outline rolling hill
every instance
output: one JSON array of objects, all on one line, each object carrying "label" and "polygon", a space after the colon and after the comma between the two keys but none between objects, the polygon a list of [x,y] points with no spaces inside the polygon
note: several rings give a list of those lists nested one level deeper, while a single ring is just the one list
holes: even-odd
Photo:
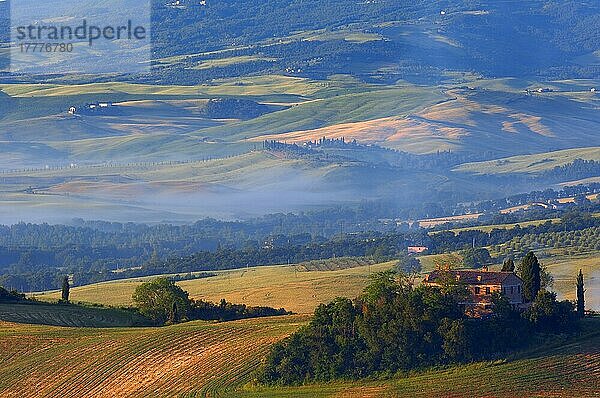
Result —
[{"label": "rolling hill", "polygon": [[534,175],[540,172],[552,169],[557,166],[563,166],[572,162],[577,159],[591,160],[600,161],[600,147],[590,147],[588,148],[582,148],[527,155],[517,156],[490,161],[464,164],[456,168],[455,171],[469,173],[480,174],[484,175],[495,174],[525,173]]},{"label": "rolling hill", "polygon": [[9,359],[0,372],[0,395],[7,397],[54,397],[59,390],[63,397],[93,396],[106,397],[114,395],[143,396],[155,395],[162,396],[212,396],[224,393],[234,386],[245,383],[270,345],[284,338],[306,322],[306,317],[295,316],[217,324],[205,322],[195,322],[164,328],[131,328],[109,329],[63,328],[0,323],[0,340],[3,361]]},{"label": "rolling hill", "polygon": [[[217,302],[224,298],[230,302],[241,302],[255,306],[283,307],[293,312],[309,314],[313,312],[317,305],[328,302],[337,297],[355,297],[366,285],[368,277],[372,272],[384,271],[394,266],[392,262],[382,264],[361,266],[339,270],[308,270],[302,265],[251,267],[219,272],[217,276],[203,279],[177,282],[183,289],[189,292],[192,298]],[[554,289],[561,299],[574,300],[577,271],[582,268],[586,276],[586,287],[589,294],[587,302],[590,308],[596,310],[600,309],[600,297],[597,293],[600,289],[600,276],[598,272],[600,261],[596,251],[575,256],[556,254],[540,259],[555,279]],[[122,280],[72,288],[71,298],[76,301],[114,306],[128,306],[132,304],[131,298],[135,287],[150,278]],[[421,257],[423,272],[429,272],[435,268],[435,261],[447,255],[434,255]],[[37,299],[54,301],[60,298],[60,292],[48,292],[35,294]]]},{"label": "rolling hill", "polygon": [[[458,164],[600,146],[599,96],[592,89],[600,87],[595,26],[600,9],[591,2],[533,0],[528,2],[418,1],[413,3],[336,1],[269,1],[196,4],[185,0],[177,7],[153,0],[154,68],[149,73],[114,76],[97,75],[15,76],[0,73],[0,208],[1,222],[65,220],[65,209],[73,209],[73,215],[136,221],[187,220],[207,216],[237,218],[269,212],[306,210],[319,206],[356,204],[366,200],[410,205],[443,200],[470,202],[573,182],[569,179],[549,182],[509,181],[510,173],[491,180],[469,171],[469,164],[452,171]],[[324,137],[342,139],[422,155],[450,152],[463,160],[432,169],[413,169],[390,164],[388,152],[367,156],[351,149],[301,158],[258,152],[265,139],[301,144]],[[121,0],[105,12],[111,17],[130,3]],[[90,112],[89,104],[112,103],[103,112]],[[75,116],[66,112],[75,106]]]},{"label": "rolling hill", "polygon": [[301,143],[323,137],[354,139],[360,142],[377,144],[392,148],[415,153],[428,153],[447,150],[477,153],[490,153],[498,157],[509,154],[546,152],[550,149],[561,149],[594,145],[598,142],[598,135],[593,132],[600,128],[597,116],[598,103],[594,96],[583,102],[569,97],[566,93],[540,96],[531,94],[473,89],[464,90],[456,89],[444,92],[449,99],[403,115],[399,114],[380,117],[370,115],[357,122],[346,121],[330,126],[314,129],[262,136],[256,139],[274,139],[282,141]]},{"label": "rolling hill", "polygon": [[[243,268],[231,271],[219,272],[218,276],[201,280],[183,281],[178,283],[183,289],[189,292],[192,298],[217,302],[224,298],[229,302],[240,303],[255,306],[269,306],[275,308],[284,308],[295,313],[312,314],[319,304],[328,302],[341,295],[352,296],[358,295],[366,285],[369,273],[386,270],[393,266],[392,262],[368,266],[362,266],[341,270],[319,271],[307,271],[302,265],[292,266],[274,266]],[[131,297],[136,286],[150,278],[142,278],[133,280],[117,281],[73,288],[71,294],[72,300],[118,306],[132,305]],[[42,300],[55,300],[59,298],[59,293],[36,294],[36,298]]]},{"label": "rolling hill", "polygon": [[476,363],[394,377],[377,381],[341,382],[282,388],[266,388],[253,385],[253,374],[271,345],[289,335],[308,321],[307,316],[287,316],[220,323],[195,322],[160,328],[88,329],[0,323],[0,344],[5,365],[0,371],[0,395],[8,397],[52,397],[59,389],[65,398],[82,396],[107,397],[117,395],[139,396],[236,397],[365,397],[410,396],[419,397],[442,396],[464,397],[477,396],[513,397],[517,395],[566,397],[592,397],[597,391],[600,362],[598,320],[590,319],[582,336],[534,351],[520,354],[506,361]]}]

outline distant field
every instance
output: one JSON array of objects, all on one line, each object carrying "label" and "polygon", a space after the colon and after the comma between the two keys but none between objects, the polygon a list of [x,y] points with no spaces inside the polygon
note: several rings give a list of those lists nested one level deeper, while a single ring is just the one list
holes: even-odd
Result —
[{"label": "distant field", "polygon": [[[312,313],[319,303],[326,303],[339,296],[354,298],[360,293],[366,284],[370,273],[390,269],[394,263],[385,263],[371,266],[364,266],[336,271],[306,271],[300,266],[268,266],[220,272],[218,277],[179,282],[180,286],[190,293],[190,297],[218,302],[223,298],[230,302],[287,309],[296,313]],[[110,282],[74,288],[71,292],[71,300],[117,306],[132,304],[131,297],[136,286],[148,278]],[[42,300],[55,300],[59,298],[59,292],[35,296]]]},{"label": "distant field", "polygon": [[[308,97],[322,93],[331,92],[337,89],[357,89],[356,81],[349,81],[342,79],[335,79],[320,81],[303,78],[278,75],[258,76],[221,79],[214,80],[211,84],[205,84],[193,86],[163,85],[155,85],[117,82],[83,84],[73,85],[43,84],[0,84],[0,90],[13,97],[35,97],[64,96],[90,94],[126,94],[195,96],[200,95],[256,96],[283,94]],[[364,84],[360,87],[369,87]],[[221,60],[213,62],[224,62]]]},{"label": "distant field", "polygon": [[224,58],[209,60],[199,61],[197,65],[192,68],[193,69],[203,70],[208,69],[241,64],[255,62],[257,61],[274,62],[278,60],[275,58],[271,58],[259,56],[237,56],[235,57]]},{"label": "distant field", "polygon": [[[197,134],[224,137],[230,140],[244,140],[251,139],[260,141],[266,139],[274,139],[291,142],[304,142],[325,136],[332,137],[340,136],[332,132],[324,134],[320,129],[346,123],[362,122],[394,116],[404,116],[447,98],[438,89],[412,86],[399,87],[391,86],[362,92],[350,91],[342,95],[305,102],[285,110],[261,116],[252,120],[231,124],[224,128],[217,127],[204,129]],[[382,132],[376,141],[383,142],[386,137],[387,132]],[[349,139],[358,138],[348,131],[345,137]]]},{"label": "distant field", "polygon": [[511,157],[492,161],[464,164],[455,169],[455,171],[466,172],[480,174],[497,174],[520,173],[528,173],[533,174],[537,173],[570,163],[577,159],[593,160],[600,161],[600,147],[590,147],[543,153],[534,155],[527,155]]},{"label": "distant field", "polygon": [[511,398],[516,396],[541,397],[594,397],[600,387],[600,336],[597,319],[588,321],[584,336],[556,347],[522,355],[511,361],[485,362],[430,371],[378,381],[342,382],[285,388],[265,388],[252,386],[252,376],[271,345],[292,333],[308,321],[307,316],[287,316],[220,323],[194,322],[161,328],[101,329],[61,328],[0,323],[0,396],[9,398],[32,397],[56,397],[59,391],[61,397],[218,397],[428,397],[484,397]]},{"label": "distant field", "polygon": [[[60,169],[41,169],[0,174],[0,220],[4,223],[16,223],[23,220],[44,222],[56,220],[66,222],[75,217],[87,218],[91,214],[100,219],[119,221],[141,221],[150,222],[195,220],[209,215],[220,218],[246,217],[289,210],[290,203],[296,208],[328,204],[333,201],[335,188],[327,179],[327,174],[339,171],[342,175],[349,170],[339,165],[315,164],[303,159],[288,159],[261,150],[210,160],[181,163],[176,162],[117,164],[103,164],[95,166],[64,167]],[[200,157],[200,146],[209,151],[211,146],[217,151],[229,151],[229,145],[204,143],[195,140],[185,149]],[[139,145],[123,138],[118,144],[119,148],[109,147],[96,147],[97,141],[84,143],[109,155],[113,150],[117,151]],[[167,155],[172,147],[166,138],[160,149]],[[152,148],[141,145],[139,149],[152,153]],[[35,194],[24,193],[31,186],[35,188]]]},{"label": "distant field", "polygon": [[575,256],[559,256],[542,259],[541,262],[548,267],[548,271],[554,276],[554,283],[553,290],[557,291],[562,299],[576,300],[576,278],[580,269],[583,271],[585,279],[586,299],[586,308],[593,309],[600,312],[600,252]]},{"label": "distant field", "polygon": [[[558,219],[545,219],[543,220],[537,220],[506,224],[496,224],[477,226],[458,228],[447,230],[456,233],[467,231],[480,231],[488,233],[494,229],[504,229],[509,230],[515,228],[518,224],[520,227],[535,226],[540,225],[545,223],[548,221],[555,223],[561,221]],[[429,234],[435,234],[443,231],[434,231]]]},{"label": "distant field", "polygon": [[[483,189],[498,190],[498,185],[483,187],[459,173],[450,174],[407,172],[405,176],[378,165],[381,159],[364,159],[360,162],[324,161],[255,158],[249,152],[260,150],[262,139],[274,139],[294,142],[337,137],[422,154],[443,150],[496,153],[497,157],[577,146],[600,145],[594,98],[573,98],[563,93],[544,96],[526,96],[521,89],[537,84],[530,81],[507,79],[480,81],[468,74],[463,75],[472,90],[448,76],[452,83],[427,86],[400,81],[393,84],[367,84],[352,76],[339,74],[321,80],[279,75],[218,79],[196,86],[118,83],[68,84],[0,84],[0,170],[61,168],[50,172],[56,179],[41,177],[40,171],[0,176],[0,218],[3,223],[23,221],[63,221],[71,218],[63,209],[72,207],[76,217],[85,217],[90,208],[98,209],[97,217],[113,220],[153,222],[205,217],[239,218],[267,213],[306,210],[315,205],[337,205],[386,197],[392,192],[405,191],[411,197],[445,183],[450,191],[459,190],[466,196]],[[257,117],[247,119],[237,113],[207,117],[201,111],[209,98],[228,97],[257,102],[271,113],[247,113]],[[330,40],[332,36],[355,42],[378,41],[383,39],[357,26],[334,31],[302,31],[289,40]],[[214,58],[212,54],[191,55],[164,62],[208,63],[255,62],[260,53],[245,58],[234,51]],[[114,114],[68,116],[69,107],[100,101],[115,102]],[[146,170],[148,164],[181,160],[200,161],[210,158],[220,162]],[[454,48],[448,38],[427,31],[427,43]],[[579,89],[591,83],[587,81],[555,82],[557,87]],[[54,196],[22,195],[29,186]],[[109,164],[131,164],[130,173],[112,168]],[[287,193],[284,201],[273,200],[272,191]],[[596,149],[571,150],[570,158]],[[194,195],[174,204],[172,195]],[[554,164],[541,158],[541,168]],[[395,26],[412,31],[401,23],[391,22]],[[371,172],[374,163],[378,163],[376,174]],[[79,167],[65,171],[72,163]],[[82,165],[98,165],[92,170]],[[219,196],[205,198],[206,193]]]},{"label": "distant field", "polygon": [[[498,157],[526,153],[537,153],[546,151],[550,148],[563,148],[599,146],[598,136],[591,132],[598,130],[598,122],[594,112],[594,98],[574,99],[565,95],[535,97],[512,91],[500,84],[497,90],[469,90],[453,88],[439,90],[443,96],[437,101],[430,101],[420,93],[406,101],[394,112],[385,112],[385,105],[373,109],[377,111],[364,112],[366,108],[377,104],[376,98],[371,96],[376,92],[346,96],[349,106],[355,99],[365,103],[357,110],[351,109],[352,113],[362,117],[330,118],[334,123],[319,125],[304,123],[287,123],[285,130],[272,132],[265,137],[269,139],[277,139],[298,143],[325,136],[330,137],[352,139],[365,143],[377,143],[384,146],[413,153],[431,153],[444,150],[477,152],[488,150],[498,153]],[[322,102],[323,109],[313,110],[320,120],[331,104]],[[253,123],[246,125],[246,130],[253,130]],[[289,111],[281,115],[292,116],[295,112]],[[406,107],[413,101],[419,106]],[[302,104],[304,109],[310,109],[310,104]],[[256,134],[247,134],[250,138]]]},{"label": "distant field", "polygon": [[429,228],[449,223],[466,222],[477,220],[484,213],[478,213],[476,214],[469,214],[457,216],[453,216],[440,218],[428,219],[419,220],[418,222],[420,227],[425,228]]}]

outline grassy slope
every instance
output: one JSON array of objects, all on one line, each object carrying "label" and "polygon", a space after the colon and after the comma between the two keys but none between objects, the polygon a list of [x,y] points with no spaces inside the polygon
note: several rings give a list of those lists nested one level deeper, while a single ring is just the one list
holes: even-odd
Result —
[{"label": "grassy slope", "polygon": [[244,384],[270,345],[288,335],[307,321],[306,317],[293,316],[216,324],[204,322],[195,322],[163,328],[97,329],[61,328],[0,323],[0,361],[3,365],[0,371],[0,396],[5,397],[68,397],[150,396],[159,397],[184,395],[191,396],[214,396],[215,391],[223,392],[230,385]]},{"label": "grassy slope", "polygon": [[[476,226],[458,228],[454,228],[446,231],[450,231],[455,233],[455,234],[466,231],[480,231],[488,233],[495,229],[500,229],[509,230],[514,229],[517,225],[521,227],[534,226],[542,225],[548,221],[550,221],[553,223],[558,223],[561,219],[544,219],[542,220],[535,220],[522,222],[518,223],[500,224],[496,224]],[[432,235],[443,231],[435,231],[430,233]]]},{"label": "grassy slope", "polygon": [[[303,142],[323,136],[352,139],[367,143],[378,143],[385,146],[415,153],[427,153],[443,150],[466,151],[480,153],[488,150],[502,156],[510,156],[515,154],[544,152],[552,148],[558,149],[599,145],[598,136],[591,133],[599,127],[596,119],[597,100],[593,98],[574,99],[571,93],[557,93],[545,96],[532,96],[512,91],[500,84],[495,90],[470,90],[447,87],[443,91],[445,99],[434,102],[421,98],[419,107],[409,104],[420,98],[416,96],[392,112],[386,112],[385,107],[377,106],[378,112],[368,112],[357,119],[350,117],[335,120],[334,126],[323,123],[321,118],[316,118],[317,123],[310,123],[306,120],[299,124],[275,125],[274,131],[267,133],[266,138],[292,142]],[[360,99],[362,105],[378,104],[373,92],[362,98],[360,94],[346,96],[349,104]],[[314,114],[320,116],[334,103],[325,102]],[[256,127],[252,124],[261,122],[260,118],[243,126],[251,131]],[[293,116],[299,110],[291,109],[280,114]],[[207,131],[220,131],[222,127],[208,128]],[[302,109],[309,109],[308,104],[303,104]],[[277,115],[270,115],[271,120]]]},{"label": "grassy slope", "polygon": [[101,329],[61,328],[0,323],[0,361],[4,364],[0,370],[0,394],[4,397],[53,397],[60,391],[61,397],[98,396],[170,397],[175,396],[198,397],[216,396],[237,397],[422,397],[512,397],[516,396],[547,397],[594,397],[600,386],[600,334],[597,320],[589,320],[584,336],[553,348],[545,348],[506,362],[486,362],[431,371],[381,381],[343,382],[287,388],[251,388],[252,374],[271,345],[293,332],[309,320],[305,315],[219,323],[194,322],[162,328]]},{"label": "grassy slope", "polygon": [[0,304],[0,321],[75,327],[94,327],[98,328],[111,327],[127,327],[144,324],[145,320],[139,316],[124,310],[105,308],[82,307],[80,306],[67,305],[30,304]]},{"label": "grassy slope", "polygon": [[595,329],[584,337],[563,345],[522,356],[512,361],[476,363],[471,365],[451,367],[445,370],[431,371],[389,381],[358,383],[339,383],[289,388],[247,390],[237,396],[244,397],[392,397],[483,397],[510,398],[518,396],[537,397],[595,397],[600,386],[600,333],[598,329],[599,319],[588,322],[588,329]]},{"label": "grassy slope", "polygon": [[[233,179],[242,179],[243,175],[250,174],[256,169],[275,167],[283,167],[282,163],[285,163],[285,159],[281,159],[264,152],[252,152],[229,158],[183,163],[130,164],[126,165],[119,164],[112,166],[82,166],[75,168],[70,168],[16,172],[4,174],[8,177],[33,177],[43,179],[72,179],[76,177],[81,178],[103,177],[107,179],[118,175],[132,179],[153,182],[183,180],[193,179],[208,182],[220,182]],[[289,161],[290,164],[299,163],[295,161]]]},{"label": "grassy slope", "polygon": [[[356,297],[366,284],[369,273],[389,269],[393,263],[385,263],[376,265],[359,267],[337,271],[302,271],[302,267],[290,266],[277,266],[259,267],[220,272],[218,277],[179,282],[178,284],[194,298],[217,302],[223,298],[230,302],[283,308],[298,313],[312,313],[318,304],[328,302],[339,296]],[[71,299],[78,301],[111,305],[131,305],[131,296],[136,287],[147,277],[133,280],[110,282],[71,289]],[[35,297],[43,299],[55,300],[59,297],[59,293],[49,293]]]},{"label": "grassy slope", "polygon": [[[327,81],[318,81],[304,78],[275,75],[219,79],[215,80],[209,84],[190,86],[153,85],[115,82],[76,85],[36,84],[0,84],[0,90],[13,97],[33,97],[66,96],[88,94],[113,94],[117,93],[135,95],[189,96],[206,95],[247,96],[264,96],[285,94],[291,96],[324,98],[335,93],[357,88],[356,81],[346,78],[333,78]],[[369,87],[362,83],[360,87]],[[330,93],[323,96],[322,93]]]},{"label": "grassy slope", "polygon": [[600,147],[592,147],[588,148],[581,148],[529,155],[511,157],[492,161],[463,164],[455,169],[455,171],[466,172],[478,174],[498,174],[521,173],[528,173],[533,174],[537,173],[570,163],[577,159],[593,160],[600,161]]},{"label": "grassy slope", "polygon": [[[380,264],[336,271],[303,271],[297,266],[269,266],[220,272],[218,277],[181,282],[179,283],[193,298],[217,301],[224,298],[231,302],[239,302],[251,305],[261,305],[287,309],[299,313],[311,313],[318,304],[328,302],[337,296],[356,297],[365,285],[370,272],[381,271],[390,268],[394,263]],[[583,269],[586,278],[587,300],[587,308],[600,309],[600,257],[596,252],[578,256],[554,255],[541,259],[542,263],[547,266],[555,281],[553,288],[558,294],[560,299],[574,299],[575,279],[579,269]],[[72,292],[72,300],[116,306],[130,305],[132,293],[139,284],[148,278],[109,282],[74,288]],[[456,256],[442,254],[420,256],[424,273],[435,269],[437,263],[456,260]],[[49,292],[36,296],[42,300],[55,300],[59,298],[59,292]]]},{"label": "grassy slope", "polygon": [[[343,123],[358,122],[394,116],[403,116],[419,110],[426,106],[443,100],[445,97],[435,89],[408,86],[406,87],[395,87],[359,93],[354,93],[306,102],[295,106],[289,109],[265,115],[249,121],[231,124],[225,128],[217,127],[205,129],[199,132],[198,135],[225,138],[229,140],[252,138],[266,135],[270,139],[276,138],[274,135],[302,130],[317,129]],[[306,137],[305,141],[309,139],[313,139],[317,137]]]},{"label": "grassy slope", "polygon": [[[172,101],[171,114],[158,114],[156,108],[144,107],[144,100],[188,100],[225,96],[243,97],[261,102],[291,104],[301,104],[308,101],[332,98],[333,102],[329,107],[329,114],[322,116],[324,124],[332,124],[348,111],[341,100],[335,101],[335,96],[373,90],[375,86],[362,83],[346,76],[335,76],[323,81],[273,75],[216,80],[208,84],[193,86],[168,86],[122,83],[101,83],[77,85],[33,84],[8,84],[0,85],[7,106],[0,107],[0,139],[12,145],[20,142],[22,147],[7,147],[0,157],[0,167],[37,166],[86,162],[197,159],[204,157],[224,157],[249,151],[255,144],[236,142],[237,138],[222,140],[231,134],[228,129],[216,131],[209,127],[228,123],[224,120],[207,120],[194,113],[196,107],[187,105],[179,108]],[[79,105],[95,101],[129,102],[133,114],[110,116],[86,116],[75,118],[66,115],[66,110],[73,105]],[[292,123],[289,119],[305,118],[308,111],[300,109],[289,116],[277,114],[278,124]],[[365,96],[357,106],[361,113],[372,111],[369,100]],[[269,131],[272,118],[256,122],[257,129]],[[203,131],[208,128],[207,132],[189,137],[185,135],[194,131]],[[34,154],[30,148],[32,141],[38,149]],[[141,106],[131,107],[135,100]],[[380,95],[373,94],[381,102]],[[239,127],[234,123],[233,130]]]},{"label": "grassy slope", "polygon": [[546,266],[554,278],[553,290],[557,291],[562,299],[576,300],[576,278],[580,269],[583,271],[585,279],[586,299],[586,308],[592,308],[596,310],[600,310],[600,252],[574,256],[556,256],[540,260]]},{"label": "grassy slope", "polygon": [[[534,97],[509,91],[502,85],[495,87],[498,91],[475,91],[451,89],[444,93],[442,87],[421,87],[410,85],[377,86],[361,83],[346,76],[333,76],[323,81],[279,76],[259,76],[215,81],[209,85],[193,86],[158,86],[122,83],[102,83],[82,85],[4,85],[0,87],[18,103],[14,104],[0,125],[4,127],[3,138],[48,145],[47,153],[39,159],[100,161],[110,159],[187,159],[210,155],[223,156],[248,150],[252,146],[241,142],[247,139],[260,140],[266,138],[300,142],[324,136],[354,138],[362,142],[373,142],[417,153],[433,152],[437,150],[500,151],[509,154],[528,151],[540,152],[552,147],[598,145],[596,135],[588,133],[598,127],[594,120],[595,98],[574,99],[571,93],[555,93],[551,95]],[[106,117],[67,118],[63,115],[69,106],[96,100],[115,101],[206,98],[215,95],[240,96],[263,101],[295,103],[293,107],[250,120],[217,125],[192,117],[182,109],[178,115],[156,118],[152,109],[140,109],[136,116]],[[15,151],[15,156],[25,156],[21,152]],[[46,133],[43,137],[38,134],[43,129]]]}]

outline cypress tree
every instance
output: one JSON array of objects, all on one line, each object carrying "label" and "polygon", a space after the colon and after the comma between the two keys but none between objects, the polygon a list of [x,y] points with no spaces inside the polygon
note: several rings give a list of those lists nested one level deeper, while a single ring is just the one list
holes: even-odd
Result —
[{"label": "cypress tree", "polygon": [[529,252],[522,261],[520,272],[520,276],[523,281],[523,295],[526,301],[530,302],[534,301],[541,288],[541,267],[537,258],[533,252]]},{"label": "cypress tree", "polygon": [[514,262],[512,258],[506,258],[503,263],[502,272],[514,272],[515,270],[515,266]]},{"label": "cypress tree", "polygon": [[173,301],[172,305],[171,316],[171,322],[174,323],[178,322],[178,317],[179,319],[178,312],[177,302]]},{"label": "cypress tree", "polygon": [[583,318],[585,313],[585,301],[584,296],[585,292],[584,287],[584,277],[581,269],[580,268],[579,274],[577,278],[577,312],[579,316],[579,317]]},{"label": "cypress tree", "polygon": [[69,281],[69,277],[65,275],[62,281],[62,301],[65,302],[69,302],[70,288]]}]

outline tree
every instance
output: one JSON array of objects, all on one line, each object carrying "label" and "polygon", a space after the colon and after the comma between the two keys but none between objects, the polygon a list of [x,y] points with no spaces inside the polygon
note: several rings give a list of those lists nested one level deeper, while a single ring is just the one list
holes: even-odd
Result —
[{"label": "tree", "polygon": [[583,318],[585,313],[585,301],[584,296],[585,292],[584,287],[584,277],[581,269],[580,268],[579,274],[577,278],[577,312],[579,317]]},{"label": "tree", "polygon": [[470,248],[465,250],[461,253],[463,257],[463,266],[470,268],[480,268],[492,262],[491,256],[488,250],[484,248]]},{"label": "tree", "polygon": [[574,305],[568,301],[559,302],[556,298],[556,293],[541,290],[536,297],[531,306],[524,314],[524,315],[538,331],[552,333],[569,331],[577,327],[574,309]]},{"label": "tree", "polygon": [[70,289],[69,278],[68,276],[64,276],[62,280],[62,288],[61,301],[68,303],[69,301]]},{"label": "tree", "polygon": [[503,263],[502,272],[514,272],[515,270],[515,264],[513,259],[509,257],[510,258],[505,259]]},{"label": "tree", "polygon": [[445,356],[451,361],[466,361],[471,359],[472,355],[470,350],[471,346],[471,339],[466,329],[465,321],[461,319],[457,320],[452,320],[448,318],[443,318],[440,322],[440,327],[438,328],[438,332],[442,338],[443,342],[442,346]]},{"label": "tree", "polygon": [[133,295],[133,300],[142,315],[146,316],[157,324],[163,324],[169,321],[174,322],[178,322],[185,318],[190,307],[191,303],[187,293],[178,286],[172,281],[167,278],[158,278],[150,282],[145,283],[137,287]]},{"label": "tree", "polygon": [[536,255],[532,252],[530,252],[523,258],[520,269],[520,276],[523,281],[523,295],[526,301],[531,302],[535,300],[541,288],[541,267]]},{"label": "tree", "polygon": [[369,276],[369,283],[363,291],[362,297],[364,301],[369,303],[382,302],[389,302],[394,298],[400,289],[400,287],[396,280],[396,276],[393,270],[386,271],[378,272]]},{"label": "tree", "polygon": [[403,273],[410,274],[417,273],[421,272],[422,268],[421,263],[419,259],[411,255],[402,255],[398,261],[396,265],[396,270]]},{"label": "tree", "polygon": [[173,301],[172,306],[171,314],[170,315],[170,319],[169,319],[171,323],[176,323],[179,318],[178,313],[177,301]]}]

